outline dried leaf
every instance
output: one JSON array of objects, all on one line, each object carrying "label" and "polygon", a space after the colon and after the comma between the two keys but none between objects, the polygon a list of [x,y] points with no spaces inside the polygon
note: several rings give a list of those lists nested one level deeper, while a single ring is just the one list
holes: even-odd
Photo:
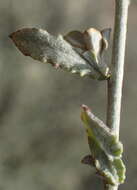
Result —
[{"label": "dried leaf", "polygon": [[64,39],[70,43],[73,47],[79,48],[83,50],[86,50],[86,46],[84,37],[82,32],[78,31],[73,31],[64,36]]},{"label": "dried leaf", "polygon": [[73,31],[69,33],[65,36],[64,37],[75,49],[84,59],[86,59],[93,68],[102,75],[103,79],[104,77],[106,78],[110,77],[110,70],[108,66],[103,60],[103,56],[104,56],[103,52],[108,48],[108,42],[110,35],[111,29],[105,29],[101,31],[97,30],[93,28],[91,28],[82,33],[82,32],[77,31]]},{"label": "dried leaf", "polygon": [[87,133],[90,150],[91,152],[92,160],[94,160],[94,164],[93,164],[100,175],[103,176],[107,183],[113,185],[117,185],[124,182],[125,176],[125,167],[121,159],[122,151],[123,153],[123,148],[122,143],[117,140],[117,136],[115,136],[107,126],[98,118],[91,112],[87,106],[84,105],[82,106],[83,110],[81,116],[82,119],[85,124]]},{"label": "dried leaf", "polygon": [[101,31],[101,32],[103,39],[102,54],[104,51],[105,50],[108,48],[108,43],[110,39],[111,29],[112,28],[108,28]]},{"label": "dried leaf", "polygon": [[96,55],[97,56],[99,55],[101,50],[102,44],[102,37],[101,32],[93,28],[91,28],[87,30],[84,32],[84,37],[86,44],[88,50],[92,50]]}]

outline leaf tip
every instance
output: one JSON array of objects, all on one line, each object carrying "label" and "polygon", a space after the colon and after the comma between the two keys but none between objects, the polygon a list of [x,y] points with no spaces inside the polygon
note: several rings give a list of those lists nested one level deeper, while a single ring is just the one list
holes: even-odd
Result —
[{"label": "leaf tip", "polygon": [[83,104],[81,106],[84,112],[86,112],[90,111],[91,113],[91,110],[87,105]]},{"label": "leaf tip", "polygon": [[12,33],[7,36],[12,39],[13,33]]},{"label": "leaf tip", "polygon": [[22,38],[26,33],[31,31],[31,29],[27,28],[23,28],[25,29],[21,29],[14,32],[10,34],[9,33],[9,38],[13,41],[16,47],[26,56],[31,56],[30,52],[26,46],[24,44],[25,40]]},{"label": "leaf tip", "polygon": [[14,41],[15,39],[16,34],[21,30],[16,30],[18,31],[12,32],[11,35],[10,33],[8,37]]}]

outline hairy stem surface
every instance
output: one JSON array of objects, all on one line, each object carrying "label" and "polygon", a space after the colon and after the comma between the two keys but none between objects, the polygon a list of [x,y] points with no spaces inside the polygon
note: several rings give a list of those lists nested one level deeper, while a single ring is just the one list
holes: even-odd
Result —
[{"label": "hairy stem surface", "polygon": [[[115,0],[115,22],[114,31],[113,42],[112,59],[112,63],[111,67],[112,71],[112,75],[110,79],[108,81],[108,98],[107,117],[107,124],[117,136],[118,140],[119,139],[120,119],[121,106],[122,90],[123,83],[124,65],[125,50],[126,38],[127,24],[128,12],[129,0]],[[118,189],[118,185],[116,186],[106,185],[105,188],[107,190],[116,190]]]},{"label": "hairy stem surface", "polygon": [[121,109],[122,86],[123,84],[124,65],[125,49],[126,38],[127,24],[128,12],[129,0],[115,0],[115,22],[114,31],[113,42],[112,59],[112,63],[111,67],[112,71],[112,76],[108,81],[108,99],[107,118],[107,125],[114,131],[118,138],[119,138],[120,115]]}]

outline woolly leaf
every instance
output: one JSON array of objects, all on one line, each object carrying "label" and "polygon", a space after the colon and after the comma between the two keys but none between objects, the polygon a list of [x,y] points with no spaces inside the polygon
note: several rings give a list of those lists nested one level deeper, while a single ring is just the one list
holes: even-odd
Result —
[{"label": "woolly leaf", "polygon": [[109,184],[113,185],[117,185],[124,182],[125,176],[125,167],[121,159],[121,156],[123,151],[123,147],[121,143],[117,139],[117,138],[105,124],[91,112],[87,106],[84,105],[82,106],[83,110],[81,116],[82,119],[85,124],[86,129],[87,133],[90,150],[91,151],[92,163],[91,165],[95,167],[98,173],[99,174],[104,177],[105,181]]},{"label": "woolly leaf", "polygon": [[90,59],[86,57],[85,50],[86,45],[84,39],[83,33],[79,32],[78,31],[69,33],[70,34],[65,37],[60,36],[62,35],[56,36],[54,36],[50,34],[46,31],[41,29],[33,28],[26,28],[19,30],[11,34],[10,37],[22,53],[27,56],[31,56],[32,58],[42,62],[45,63],[50,63],[56,68],[61,68],[70,72],[80,74],[80,76],[89,76],[94,79],[103,80],[107,79],[110,75],[110,72],[108,66],[106,70],[106,64],[102,64],[101,67],[105,68],[105,72],[100,71],[100,69],[96,68],[96,56],[92,50],[88,52]]}]

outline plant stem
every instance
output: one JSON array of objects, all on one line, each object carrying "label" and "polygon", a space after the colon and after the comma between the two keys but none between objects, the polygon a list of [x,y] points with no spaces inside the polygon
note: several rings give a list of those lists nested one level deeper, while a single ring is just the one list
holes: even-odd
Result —
[{"label": "plant stem", "polygon": [[[112,75],[108,81],[108,97],[107,116],[107,124],[110,128],[116,135],[118,140],[119,139],[120,119],[121,106],[122,90],[123,83],[124,65],[125,50],[126,38],[127,24],[128,12],[129,0],[115,0],[115,22],[113,40],[112,60],[111,68],[112,70]],[[117,186],[107,185],[106,183],[105,189],[108,190],[117,190],[118,188],[118,184]]]},{"label": "plant stem", "polygon": [[123,82],[124,66],[125,46],[126,38],[127,24],[128,12],[129,0],[115,0],[115,21],[114,32],[113,41],[112,60],[112,66],[111,64],[112,70],[112,75],[108,81],[108,98],[107,117],[107,124],[117,136],[118,140],[119,138],[119,134],[120,118],[121,106],[122,88]]}]

